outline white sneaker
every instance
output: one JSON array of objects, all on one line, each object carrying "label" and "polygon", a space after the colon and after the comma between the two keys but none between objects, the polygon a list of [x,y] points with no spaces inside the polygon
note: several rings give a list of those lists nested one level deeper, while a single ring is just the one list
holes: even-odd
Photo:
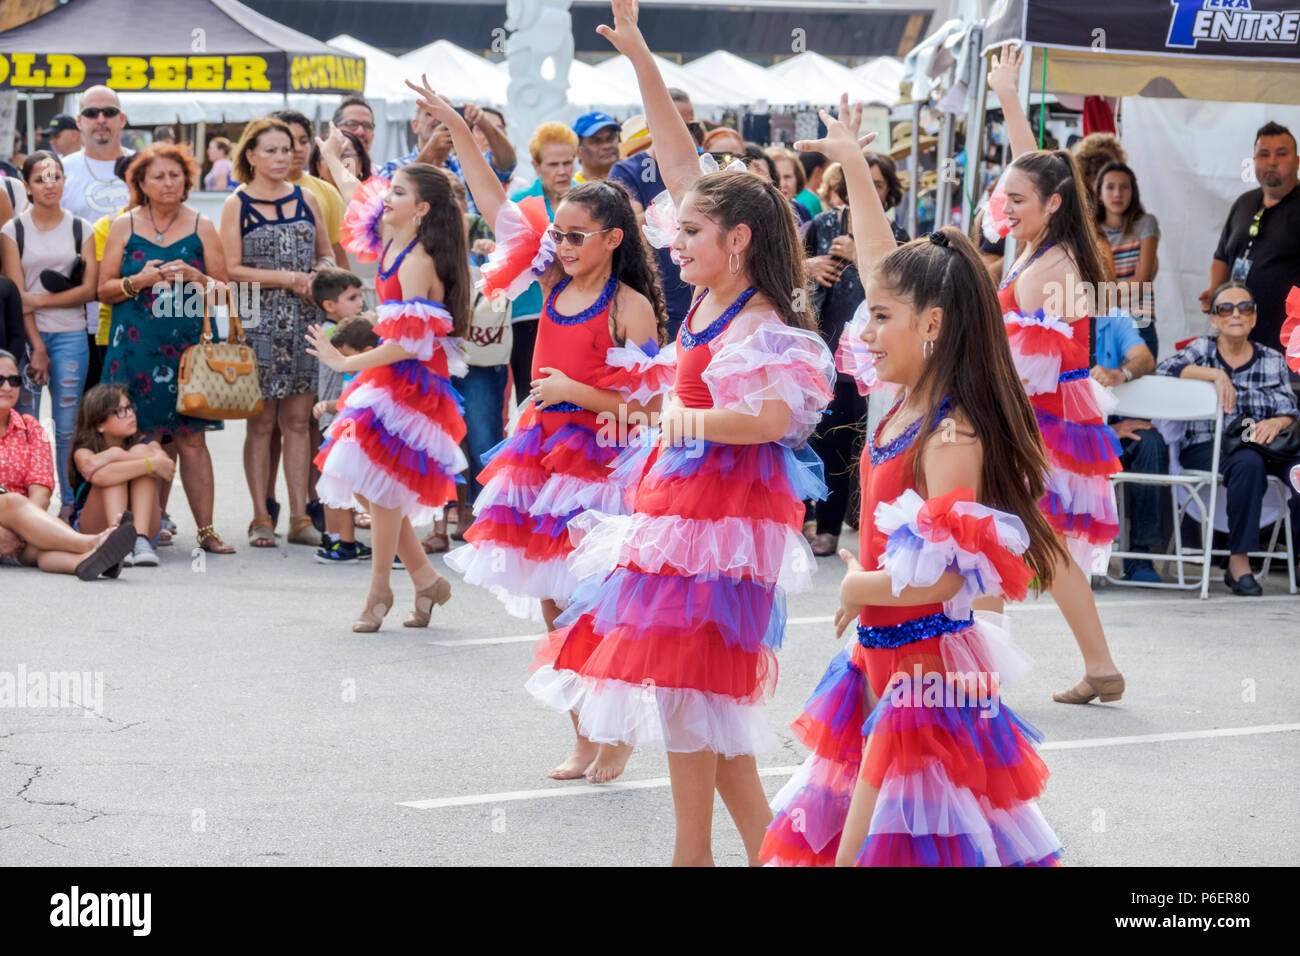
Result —
[{"label": "white sneaker", "polygon": [[149,540],[143,536],[137,535],[132,553],[123,563],[130,562],[130,566],[145,567],[155,567],[159,565],[159,559]]}]

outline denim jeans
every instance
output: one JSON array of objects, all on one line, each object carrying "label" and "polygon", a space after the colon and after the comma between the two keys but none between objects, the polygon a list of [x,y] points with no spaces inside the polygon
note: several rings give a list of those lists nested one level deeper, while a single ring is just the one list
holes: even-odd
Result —
[{"label": "denim jeans", "polygon": [[477,477],[481,467],[481,456],[504,438],[503,416],[508,365],[485,367],[469,366],[467,376],[452,378],[453,384],[464,400],[464,414],[467,430],[466,437],[468,468],[468,496],[471,503],[475,500],[479,489]]},{"label": "denim jeans", "polygon": [[[65,333],[40,333],[49,357],[48,385],[51,395],[56,453],[55,463],[60,487],[61,503],[66,506],[74,502],[74,490],[69,486],[68,463],[78,410],[86,379],[90,354],[86,332],[79,330]],[[42,388],[29,391],[24,387],[23,398],[16,407],[20,412],[37,416],[41,403]]]},{"label": "denim jeans", "polygon": [[[1129,526],[1130,550],[1162,551],[1170,531],[1170,489],[1152,485],[1125,484],[1122,492],[1125,496],[1125,510]],[[1120,459],[1125,471],[1146,474],[1169,474],[1169,449],[1159,431],[1154,428],[1138,431],[1136,439],[1121,439],[1122,454]],[[1124,559],[1124,573],[1132,573],[1134,559]]]}]

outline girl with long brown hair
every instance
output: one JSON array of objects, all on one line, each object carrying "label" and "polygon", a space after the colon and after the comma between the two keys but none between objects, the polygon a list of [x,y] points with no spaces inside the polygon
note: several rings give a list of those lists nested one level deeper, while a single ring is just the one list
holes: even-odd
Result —
[{"label": "girl with long brown hair", "polygon": [[415,610],[405,627],[427,627],[433,607],[450,599],[451,583],[434,569],[413,527],[433,522],[448,502],[456,502],[467,461],[460,447],[466,428],[451,375],[464,375],[467,368],[459,342],[469,326],[471,302],[467,242],[460,211],[447,178],[429,164],[413,163],[398,169],[391,182],[372,178],[363,187],[342,163],[344,135],[332,125],[329,137],[317,145],[343,195],[352,198],[344,225],[345,249],[379,261],[376,285],[381,300],[374,329],[383,344],[362,353],[344,357],[317,324],[308,330],[309,352],[333,370],[357,375],[338,400],[337,412],[315,461],[322,475],[317,486],[322,500],[332,507],[351,508],[357,500],[371,515],[373,558],[371,582],[363,613],[352,626],[356,632],[377,632],[394,599],[389,582],[394,555],[399,555],[415,587]]},{"label": "girl with long brown hair", "polygon": [[[773,803],[777,813],[763,845],[762,861],[788,865],[1052,865],[1061,847],[1034,803],[1048,773],[1029,742],[1039,738],[1001,702],[1000,689],[1023,666],[996,615],[973,615],[971,602],[981,593],[1023,597],[1033,575],[1046,587],[1063,552],[1038,508],[1046,462],[1031,408],[1014,369],[994,291],[973,244],[952,226],[898,248],[858,143],[861,105],[850,111],[844,96],[838,121],[823,111],[827,139],[798,145],[841,161],[858,230],[857,258],[868,287],[866,301],[844,335],[857,337],[851,371],[860,375],[868,364],[878,380],[900,386],[900,399],[880,423],[863,466],[861,562],[842,550],[848,570],[841,585],[837,635],[854,623],[858,641],[835,658],[793,728],[813,753]],[[929,812],[937,803],[950,810],[941,822]]]},{"label": "girl with long brown hair", "polygon": [[1075,687],[1053,696],[1057,702],[1083,704],[1099,697],[1104,702],[1120,699],[1126,684],[1111,656],[1090,586],[1090,574],[1105,574],[1112,545],[1119,532],[1115,495],[1108,476],[1121,470],[1119,440],[1104,420],[1102,388],[1090,376],[1093,333],[1091,316],[1106,308],[1108,271],[1099,254],[1085,186],[1071,153],[1063,150],[1035,150],[1033,134],[1015,91],[1023,55],[1005,46],[988,77],[1003,107],[1014,159],[989,208],[1024,248],[998,292],[1017,369],[1029,395],[1048,455],[1047,487],[1039,506],[1074,560],[1062,559],[1055,570],[1052,596],[1067,620],[1085,661],[1085,676]]}]

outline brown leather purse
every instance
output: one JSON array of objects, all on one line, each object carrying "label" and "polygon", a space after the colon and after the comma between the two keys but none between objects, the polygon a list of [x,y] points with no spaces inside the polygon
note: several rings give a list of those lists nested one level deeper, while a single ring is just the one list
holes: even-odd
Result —
[{"label": "brown leather purse", "polygon": [[179,367],[176,411],[182,414],[209,420],[245,419],[259,415],[263,406],[256,354],[246,342],[236,311],[233,293],[227,287],[227,298],[230,328],[230,341],[213,344],[207,297],[204,297],[202,334],[199,344],[187,348],[182,356]]}]

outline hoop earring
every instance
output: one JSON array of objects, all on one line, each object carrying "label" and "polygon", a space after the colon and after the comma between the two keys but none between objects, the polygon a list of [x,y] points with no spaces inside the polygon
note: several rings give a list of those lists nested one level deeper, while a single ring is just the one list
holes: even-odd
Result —
[{"label": "hoop earring", "polygon": [[932,340],[926,340],[923,344],[923,359],[928,360],[931,356],[933,352],[933,346],[934,344]]},{"label": "hoop earring", "polygon": [[729,255],[729,270],[730,274],[734,275],[738,273],[740,266],[739,256],[736,252]]}]

